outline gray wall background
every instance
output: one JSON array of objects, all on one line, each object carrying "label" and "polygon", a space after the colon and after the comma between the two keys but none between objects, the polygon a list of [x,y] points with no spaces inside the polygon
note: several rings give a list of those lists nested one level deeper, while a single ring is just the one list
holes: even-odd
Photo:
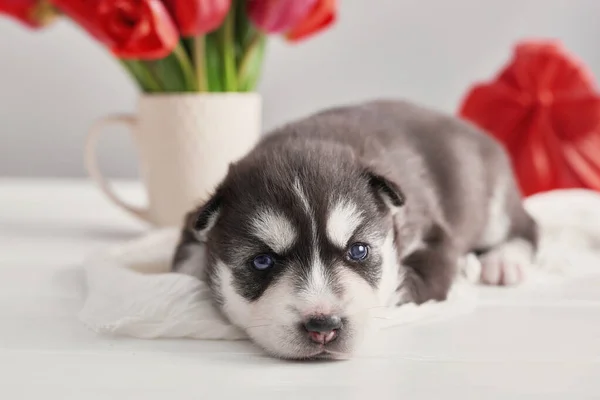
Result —
[{"label": "gray wall background", "polygon": [[[478,80],[490,78],[510,56],[514,41],[527,37],[551,37],[561,39],[569,49],[583,59],[597,76],[600,72],[600,0],[340,0],[340,17],[335,27],[324,34],[297,45],[290,45],[277,38],[271,40],[260,89],[264,99],[264,128],[268,129],[326,106],[384,96],[404,97],[453,113],[467,87]],[[98,45],[67,22],[61,22],[38,34],[27,31],[11,21],[0,19],[0,176],[24,176],[77,177],[85,175],[82,160],[83,141],[88,128],[93,121],[108,114],[134,111],[138,92],[121,67]],[[126,130],[117,129],[106,135],[101,147],[101,160],[107,175],[122,178],[137,177],[135,154]]]}]

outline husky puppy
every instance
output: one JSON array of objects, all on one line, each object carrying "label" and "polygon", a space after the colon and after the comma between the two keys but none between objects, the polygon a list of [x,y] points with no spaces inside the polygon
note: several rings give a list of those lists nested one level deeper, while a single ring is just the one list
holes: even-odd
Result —
[{"label": "husky puppy", "polygon": [[369,322],[369,311],[382,306],[445,299],[457,273],[459,259],[471,252],[477,254],[482,264],[481,280],[486,284],[511,285],[522,280],[522,268],[533,260],[537,246],[537,225],[525,210],[506,152],[494,139],[464,121],[404,101],[382,100],[328,109],[282,127],[266,136],[247,156],[230,166],[227,176],[205,203],[189,213],[173,263],[173,270],[198,276],[209,283],[215,303],[230,322],[245,330],[251,339],[269,353],[280,358],[303,359],[316,357],[347,358],[354,353]]}]

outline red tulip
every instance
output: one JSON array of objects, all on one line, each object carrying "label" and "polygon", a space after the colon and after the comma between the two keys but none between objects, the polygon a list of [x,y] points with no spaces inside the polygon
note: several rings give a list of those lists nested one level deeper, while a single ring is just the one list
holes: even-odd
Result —
[{"label": "red tulip", "polygon": [[184,36],[192,36],[206,34],[218,28],[223,22],[228,13],[231,6],[231,0],[162,0],[171,12],[179,28],[180,33]]},{"label": "red tulip", "polygon": [[567,52],[558,42],[523,42],[516,46],[513,58],[494,81],[476,85],[468,94],[459,111],[461,116],[484,129],[504,144],[510,155],[516,175],[524,195],[564,188],[584,188],[600,190],[600,99],[592,76],[582,63]]},{"label": "red tulip", "polygon": [[98,40],[108,46],[116,56],[123,58],[148,59],[162,58],[170,54],[176,46],[179,40],[178,32],[164,5],[158,0],[51,0],[55,5]]},{"label": "red tulip", "polygon": [[46,25],[52,21],[56,14],[55,10],[47,1],[41,0],[0,0],[0,14],[5,14],[14,18],[23,24],[31,28],[38,28]]},{"label": "red tulip", "polygon": [[286,38],[293,42],[299,41],[307,38],[327,28],[334,23],[337,17],[337,0],[318,0],[309,13],[286,33]]},{"label": "red tulip", "polygon": [[269,33],[281,33],[289,30],[305,17],[315,5],[318,0],[248,0],[247,9],[248,15],[251,21],[260,29]]}]

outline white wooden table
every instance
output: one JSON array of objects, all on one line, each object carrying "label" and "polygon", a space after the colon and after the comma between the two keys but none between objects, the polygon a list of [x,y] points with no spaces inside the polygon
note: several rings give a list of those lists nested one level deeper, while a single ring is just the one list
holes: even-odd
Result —
[{"label": "white wooden table", "polygon": [[[0,180],[0,399],[104,399],[203,399],[237,398],[344,399],[600,399],[600,278],[586,279],[556,288],[550,293],[534,294],[518,303],[504,300],[506,292],[487,290],[482,306],[473,313],[441,323],[393,329],[381,335],[381,349],[367,356],[343,362],[289,363],[266,357],[247,342],[232,343],[183,340],[142,340],[100,337],[86,329],[76,318],[84,291],[81,262],[89,252],[140,235],[146,227],[112,207],[88,181]],[[127,195],[140,197],[136,185],[125,185]]]}]

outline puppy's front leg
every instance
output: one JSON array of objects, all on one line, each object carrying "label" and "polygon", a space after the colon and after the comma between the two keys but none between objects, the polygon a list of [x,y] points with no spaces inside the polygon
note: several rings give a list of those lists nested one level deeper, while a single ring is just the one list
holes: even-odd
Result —
[{"label": "puppy's front leg", "polygon": [[405,272],[398,289],[402,302],[413,302],[420,304],[429,300],[441,301],[446,299],[451,286],[456,276],[460,254],[445,230],[440,227],[436,227],[425,241],[425,245],[407,256],[402,261]]}]

